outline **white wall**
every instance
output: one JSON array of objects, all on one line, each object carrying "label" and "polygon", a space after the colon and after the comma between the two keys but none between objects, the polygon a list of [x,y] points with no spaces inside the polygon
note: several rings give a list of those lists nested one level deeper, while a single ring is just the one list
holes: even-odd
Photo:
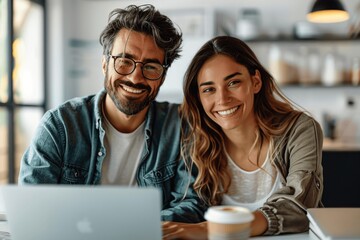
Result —
[{"label": "white wall", "polygon": [[[196,0],[169,1],[163,0],[134,1],[70,0],[49,0],[48,5],[49,33],[49,52],[50,106],[54,107],[67,99],[97,92],[103,86],[103,76],[101,70],[101,47],[97,40],[107,21],[108,13],[115,8],[121,8],[131,4],[151,3],[176,21],[185,15],[188,20],[198,12],[204,17],[199,23],[203,30],[200,34],[185,35],[182,58],[174,62],[169,72],[166,80],[160,91],[158,99],[181,102],[182,98],[182,79],[187,66],[190,60],[200,46],[217,32],[215,17],[222,13],[221,20],[235,32],[235,23],[240,10],[244,8],[254,7],[258,9],[261,17],[262,29],[269,34],[276,35],[291,34],[295,23],[306,20],[306,14],[314,1],[306,0],[241,0],[227,0],[223,1],[213,0]],[[321,122],[324,112],[333,114],[338,120],[342,118],[346,101],[349,96],[355,99],[355,107],[352,111],[352,119],[357,125],[357,141],[360,142],[360,120],[358,116],[360,112],[360,87],[351,88],[288,88],[283,91],[298,104],[306,108]],[[338,45],[341,52],[344,56],[356,55],[360,57],[360,46],[341,42],[337,42],[334,46]],[[356,8],[360,4],[360,0],[347,0],[342,2],[353,16]],[[345,34],[348,30],[349,22],[331,26],[338,34]],[[315,48],[321,49],[323,43],[316,43]],[[260,57],[266,67],[266,55]],[[184,29],[188,29],[183,23],[177,22]],[[262,45],[262,49],[268,50],[267,45]],[[330,30],[322,25],[320,29]]]}]

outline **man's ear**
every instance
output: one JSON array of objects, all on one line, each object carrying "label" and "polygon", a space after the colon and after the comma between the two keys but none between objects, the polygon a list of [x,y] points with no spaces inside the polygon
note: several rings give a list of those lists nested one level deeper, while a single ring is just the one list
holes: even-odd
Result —
[{"label": "man's ear", "polygon": [[257,70],[256,70],[254,75],[252,77],[253,85],[254,89],[254,93],[258,93],[261,89],[262,85],[262,81],[260,72]]},{"label": "man's ear", "polygon": [[106,57],[107,56],[103,55],[102,60],[102,71],[105,77],[106,74],[107,64],[107,62]]}]

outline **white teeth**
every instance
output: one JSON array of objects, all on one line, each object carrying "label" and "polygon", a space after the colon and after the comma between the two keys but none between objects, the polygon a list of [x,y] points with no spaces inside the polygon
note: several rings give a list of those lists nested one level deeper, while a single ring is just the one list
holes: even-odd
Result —
[{"label": "white teeth", "polygon": [[143,91],[141,90],[140,90],[128,87],[125,85],[123,85],[123,89],[128,92],[135,93],[140,93]]},{"label": "white teeth", "polygon": [[239,107],[235,107],[233,108],[228,110],[222,111],[218,111],[218,115],[219,114],[223,116],[225,116],[231,114],[237,110],[238,108]]}]

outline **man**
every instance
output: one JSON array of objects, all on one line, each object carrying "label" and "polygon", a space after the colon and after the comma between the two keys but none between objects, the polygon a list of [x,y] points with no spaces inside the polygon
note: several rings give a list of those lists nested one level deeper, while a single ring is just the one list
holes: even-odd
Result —
[{"label": "man", "polygon": [[110,13],[109,22],[100,37],[100,42],[103,47],[102,69],[105,76],[104,87],[98,94],[70,100],[55,109],[48,111],[43,117],[31,144],[23,156],[19,178],[19,184],[108,184],[147,187],[152,186],[160,188],[163,194],[163,207],[161,215],[163,221],[196,222],[202,221],[204,207],[193,190],[187,187],[188,181],[195,178],[187,173],[183,161],[179,159],[180,153],[180,122],[178,114],[178,105],[154,101],[163,82],[168,68],[179,55],[183,35],[176,30],[170,19],[160,13],[151,5],[136,6],[132,5],[124,9],[115,9]]}]

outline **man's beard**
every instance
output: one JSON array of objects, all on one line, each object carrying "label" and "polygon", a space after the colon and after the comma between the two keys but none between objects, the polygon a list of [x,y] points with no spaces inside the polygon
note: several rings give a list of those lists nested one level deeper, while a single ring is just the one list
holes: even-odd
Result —
[{"label": "man's beard", "polygon": [[[127,115],[134,115],[140,112],[152,102],[156,97],[160,88],[156,89],[151,95],[151,89],[149,86],[142,84],[134,84],[130,81],[118,80],[115,81],[113,87],[108,77],[108,73],[106,70],[106,74],[104,82],[105,89],[117,108],[117,109]],[[119,85],[121,84],[137,89],[141,90],[145,90],[149,93],[144,100],[137,100],[128,98],[124,99],[120,99],[119,93],[115,89],[121,86]]]}]

